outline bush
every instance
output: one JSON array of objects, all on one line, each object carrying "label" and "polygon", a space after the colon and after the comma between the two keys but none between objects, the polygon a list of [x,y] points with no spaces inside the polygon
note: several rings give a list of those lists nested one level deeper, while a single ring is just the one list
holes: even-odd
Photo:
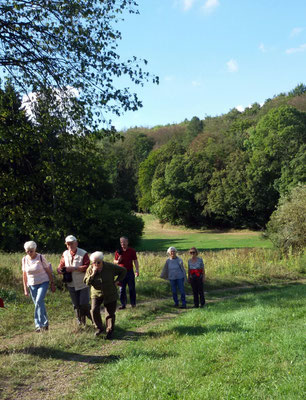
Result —
[{"label": "bush", "polygon": [[291,250],[295,252],[302,252],[306,245],[306,185],[301,185],[296,187],[286,196],[280,199],[278,207],[272,214],[270,220],[267,225],[266,233],[268,237],[274,244],[277,247],[283,251],[287,252]]}]

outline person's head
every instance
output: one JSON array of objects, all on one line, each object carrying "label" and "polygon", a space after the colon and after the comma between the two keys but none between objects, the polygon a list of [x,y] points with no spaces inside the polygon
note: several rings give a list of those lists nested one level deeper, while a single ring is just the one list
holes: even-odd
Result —
[{"label": "person's head", "polygon": [[176,258],[177,249],[174,247],[169,247],[167,251],[167,253],[170,257],[171,258]]},{"label": "person's head", "polygon": [[96,251],[90,255],[90,259],[91,263],[99,267],[103,265],[103,261],[104,255],[102,252],[98,251]]},{"label": "person's head", "polygon": [[191,247],[193,248],[190,248],[189,253],[192,257],[196,257],[198,255],[198,251],[195,247]]},{"label": "person's head", "polygon": [[65,239],[65,243],[67,247],[70,251],[75,251],[77,249],[78,243],[78,242],[75,236],[71,235],[68,235]]},{"label": "person's head", "polygon": [[37,246],[35,242],[33,241],[29,241],[24,243],[24,247],[25,251],[31,258],[35,258],[36,256],[36,252]]},{"label": "person's head", "polygon": [[128,247],[128,238],[124,236],[120,237],[120,244],[123,250],[126,250]]}]

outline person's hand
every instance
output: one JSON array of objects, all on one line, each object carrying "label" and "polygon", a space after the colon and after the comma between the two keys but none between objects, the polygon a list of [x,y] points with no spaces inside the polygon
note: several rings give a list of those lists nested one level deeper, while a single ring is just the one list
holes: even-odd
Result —
[{"label": "person's hand", "polygon": [[66,267],[66,272],[71,272],[75,271],[75,268],[73,267]]},{"label": "person's hand", "polygon": [[121,285],[123,284],[119,281],[115,281],[115,285],[119,287],[123,286]]},{"label": "person's hand", "polygon": [[24,295],[26,296],[30,295],[29,294],[27,289],[24,289]]},{"label": "person's hand", "polygon": [[93,265],[93,274],[94,274],[99,270],[98,265],[94,264]]},{"label": "person's hand", "polygon": [[136,271],[135,274],[136,277],[139,277],[139,271]]},{"label": "person's hand", "polygon": [[51,282],[51,291],[53,294],[56,290],[56,287],[54,282]]}]

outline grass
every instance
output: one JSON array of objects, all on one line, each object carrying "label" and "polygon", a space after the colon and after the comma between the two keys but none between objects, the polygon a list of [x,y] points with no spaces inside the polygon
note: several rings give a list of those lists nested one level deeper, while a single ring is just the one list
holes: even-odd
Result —
[{"label": "grass", "polygon": [[[117,313],[117,322],[114,342],[106,342],[93,336],[94,329],[90,324],[84,329],[78,328],[74,321],[74,315],[69,296],[60,279],[56,275],[57,293],[47,293],[46,304],[50,322],[50,331],[44,334],[33,334],[33,305],[31,299],[24,296],[22,290],[21,253],[0,254],[0,297],[4,298],[7,309],[0,309],[0,371],[0,398],[7,399],[31,400],[35,398],[58,399],[146,399],[303,399],[305,392],[302,359],[305,354],[302,342],[302,321],[305,316],[305,288],[302,283],[305,276],[306,263],[305,254],[284,256],[269,248],[257,248],[256,235],[250,232],[254,244],[253,248],[240,248],[241,240],[237,232],[230,232],[237,242],[232,242],[232,248],[225,250],[225,233],[218,251],[215,246],[200,253],[205,263],[207,280],[205,285],[208,308],[201,310],[188,310],[182,313],[172,308],[169,284],[158,277],[166,259],[165,248],[159,248],[159,252],[139,252],[140,276],[136,281],[138,307]],[[184,247],[180,247],[174,242],[169,243],[169,238],[184,235],[194,242],[197,232],[167,227],[175,236],[168,235],[167,246],[175,244],[185,264],[189,256]],[[47,258],[55,269],[60,259],[60,254],[47,254]],[[157,236],[160,228],[153,219],[145,232],[155,230]],[[188,302],[192,304],[190,288],[187,284]],[[114,255],[106,253],[106,260],[111,261]]]},{"label": "grass", "polygon": [[252,293],[219,303],[211,304],[207,309],[189,311],[172,320],[150,327],[139,340],[130,342],[122,349],[114,349],[113,354],[118,357],[113,362],[101,365],[97,372],[90,371],[87,375],[86,382],[77,394],[66,398],[88,399],[141,400],[208,399],[305,399],[305,377],[302,372],[305,353],[303,328],[305,315],[305,287],[299,286],[275,289],[268,293]]},{"label": "grass", "polygon": [[186,251],[193,246],[197,247],[200,251],[211,250],[217,250],[239,248],[272,248],[272,243],[266,239],[263,238],[261,233],[247,230],[233,231],[235,230],[226,231],[198,230],[188,229],[181,226],[172,226],[168,224],[161,225],[154,216],[149,214],[140,214],[145,223],[144,234],[136,249],[139,251],[150,251],[155,252],[166,251],[169,246],[173,246],[182,251]]}]

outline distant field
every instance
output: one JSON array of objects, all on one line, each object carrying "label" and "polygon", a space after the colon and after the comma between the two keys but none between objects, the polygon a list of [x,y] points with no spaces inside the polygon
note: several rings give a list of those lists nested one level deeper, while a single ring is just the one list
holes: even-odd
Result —
[{"label": "distant field", "polygon": [[165,251],[170,246],[174,246],[181,251],[187,251],[190,247],[194,246],[201,250],[216,250],[240,248],[271,248],[272,244],[269,240],[263,239],[261,233],[248,230],[242,230],[238,231],[232,230],[226,231],[196,230],[188,229],[178,226],[172,226],[169,224],[161,225],[154,216],[147,214],[139,214],[143,219],[145,223],[144,235],[139,243],[136,247],[138,251]]}]

